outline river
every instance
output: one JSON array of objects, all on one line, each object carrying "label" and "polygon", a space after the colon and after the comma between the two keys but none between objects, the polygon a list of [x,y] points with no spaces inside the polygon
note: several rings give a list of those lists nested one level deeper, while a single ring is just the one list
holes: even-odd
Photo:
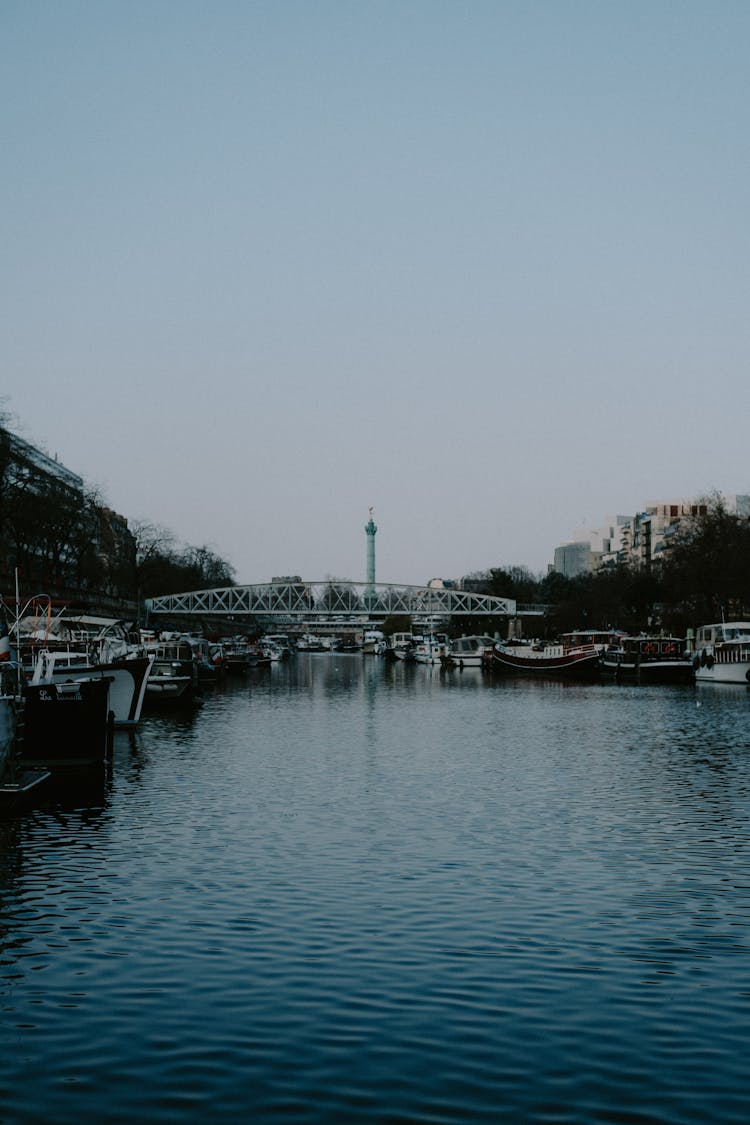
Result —
[{"label": "river", "polygon": [[0,1121],[2,1125],[227,1122],[424,1125],[511,1122],[635,1124],[750,1121],[747,1045],[750,1021],[750,698],[746,688],[648,687],[488,679],[477,669],[443,671],[351,655],[307,655],[208,690],[203,704],[188,714],[149,711],[136,734],[117,733],[111,770],[72,779],[30,809],[1,820],[0,933]]}]

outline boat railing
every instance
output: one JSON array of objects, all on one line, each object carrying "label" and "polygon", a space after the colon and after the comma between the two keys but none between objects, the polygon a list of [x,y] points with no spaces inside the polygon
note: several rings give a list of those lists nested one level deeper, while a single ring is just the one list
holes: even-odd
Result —
[{"label": "boat railing", "polygon": [[715,662],[722,664],[726,664],[750,661],[750,642],[725,642],[724,644],[715,648],[714,652]]}]

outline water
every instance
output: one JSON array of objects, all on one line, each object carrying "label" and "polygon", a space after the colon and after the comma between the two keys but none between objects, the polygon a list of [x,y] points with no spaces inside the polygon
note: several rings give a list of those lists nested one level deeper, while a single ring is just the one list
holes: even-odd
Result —
[{"label": "water", "polygon": [[50,796],[37,809],[0,821],[0,1123],[152,1122],[401,1123],[527,1122],[618,1123],[747,1122],[750,1118],[747,1047],[750,1018],[750,697],[744,688],[648,688],[484,680],[481,673],[386,665],[375,657],[314,655],[229,683],[189,716],[151,712],[136,735],[117,734],[112,771]]}]

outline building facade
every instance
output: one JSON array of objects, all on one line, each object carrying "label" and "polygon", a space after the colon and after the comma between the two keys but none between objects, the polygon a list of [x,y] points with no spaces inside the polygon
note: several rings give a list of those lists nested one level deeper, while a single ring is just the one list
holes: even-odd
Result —
[{"label": "building facade", "polygon": [[119,597],[128,597],[128,586],[132,585],[135,541],[124,517],[95,503],[82,478],[42,450],[0,426],[0,586],[7,595],[14,591],[16,570],[20,571],[24,587],[67,596],[72,592],[93,589]]}]

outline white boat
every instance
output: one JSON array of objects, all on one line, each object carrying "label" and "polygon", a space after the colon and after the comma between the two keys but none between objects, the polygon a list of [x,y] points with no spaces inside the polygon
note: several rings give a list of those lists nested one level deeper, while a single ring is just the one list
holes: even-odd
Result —
[{"label": "white boat", "polygon": [[450,642],[450,646],[443,658],[443,664],[449,667],[481,667],[485,650],[490,649],[494,646],[495,642],[494,638],[484,635],[470,635],[454,639]]},{"label": "white boat", "polygon": [[696,682],[711,682],[737,684],[750,684],[750,621],[733,621],[702,626],[697,629],[696,634],[693,661]]},{"label": "white boat", "polygon": [[376,655],[384,655],[386,647],[385,636],[380,630],[366,630],[363,635],[362,646],[361,650],[363,654]]},{"label": "white boat", "polygon": [[440,665],[443,657],[449,648],[448,638],[443,634],[433,634],[418,638],[413,651],[413,658],[416,663],[432,665]]},{"label": "white boat", "polygon": [[84,680],[95,679],[107,679],[109,683],[109,708],[114,714],[114,724],[118,727],[134,727],[139,721],[153,662],[153,656],[125,657],[106,663],[92,662],[86,652],[71,650],[53,651],[44,649],[36,654],[30,681],[32,685],[54,684],[64,691],[66,685],[77,684]]},{"label": "white boat", "polygon": [[304,634],[297,639],[297,650],[300,652],[317,653],[329,651],[331,650],[330,640],[321,637],[313,634]]}]

